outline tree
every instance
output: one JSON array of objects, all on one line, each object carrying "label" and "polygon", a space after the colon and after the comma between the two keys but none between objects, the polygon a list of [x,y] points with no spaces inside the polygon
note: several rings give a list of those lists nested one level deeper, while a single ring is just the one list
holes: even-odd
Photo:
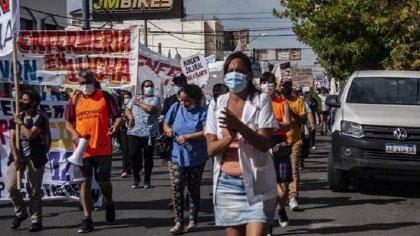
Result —
[{"label": "tree", "polygon": [[291,0],[287,1],[281,0],[280,3],[285,9],[280,11],[273,9],[273,14],[281,18],[289,16],[293,25],[293,30],[300,41],[312,47],[317,56],[320,63],[330,76],[340,79],[346,79],[354,70],[373,69],[420,70],[420,32],[419,28],[420,12],[418,0]]}]

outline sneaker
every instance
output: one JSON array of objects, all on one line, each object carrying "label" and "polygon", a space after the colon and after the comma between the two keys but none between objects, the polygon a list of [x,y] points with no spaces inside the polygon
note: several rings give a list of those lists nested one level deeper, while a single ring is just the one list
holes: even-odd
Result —
[{"label": "sneaker", "polygon": [[129,176],[130,175],[126,172],[123,172],[121,175],[122,178],[128,178]]},{"label": "sneaker", "polygon": [[32,224],[29,228],[29,232],[37,232],[42,231],[43,227],[42,228],[42,223],[32,223]]},{"label": "sneaker", "polygon": [[178,222],[177,222],[174,227],[171,228],[169,232],[173,235],[179,235],[184,233],[184,225],[182,223]]},{"label": "sneaker", "polygon": [[11,224],[11,229],[15,229],[19,228],[21,223],[28,218],[28,215],[27,215],[23,217],[17,217],[16,215]]},{"label": "sneaker", "polygon": [[136,180],[136,178],[133,183],[132,188],[134,189],[139,187],[139,184],[140,180]]},{"label": "sneaker", "polygon": [[197,232],[199,229],[196,224],[192,221],[191,221],[188,226],[187,228],[187,232]]},{"label": "sneaker", "polygon": [[106,208],[105,206],[106,212],[106,221],[109,225],[110,224],[114,222],[116,217],[115,214],[115,207],[114,203],[109,203],[111,204],[106,204]]},{"label": "sneaker", "polygon": [[294,198],[289,199],[289,205],[292,211],[296,211],[299,210],[299,205],[297,200],[294,196]]},{"label": "sneaker", "polygon": [[303,161],[299,163],[299,170],[302,171],[304,170],[304,162]]},{"label": "sneaker", "polygon": [[316,146],[312,146],[312,150],[315,150],[316,148]]},{"label": "sneaker", "polygon": [[88,218],[89,219],[83,219],[83,220],[80,227],[78,231],[78,233],[86,233],[91,232],[95,229],[94,228],[92,219]]},{"label": "sneaker", "polygon": [[288,215],[287,217],[286,210],[284,209],[278,211],[279,220],[277,221],[279,221],[279,225],[283,228],[287,227],[289,222]]},{"label": "sneaker", "polygon": [[153,188],[153,187],[150,183],[146,182],[144,184],[144,188],[146,189]]}]

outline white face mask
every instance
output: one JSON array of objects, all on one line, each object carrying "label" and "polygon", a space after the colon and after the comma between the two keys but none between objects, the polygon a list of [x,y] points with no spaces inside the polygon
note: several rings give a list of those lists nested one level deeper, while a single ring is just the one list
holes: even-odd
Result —
[{"label": "white face mask", "polygon": [[80,90],[86,95],[92,95],[95,89],[93,84],[83,84],[85,85],[80,85]]},{"label": "white face mask", "polygon": [[127,98],[128,99],[124,99],[124,105],[128,105],[128,103],[129,103],[131,99]]},{"label": "white face mask", "polygon": [[16,92],[14,91],[12,91],[12,98],[15,98],[16,96]]},{"label": "white face mask", "polygon": [[274,83],[264,83],[266,84],[261,84],[260,87],[262,92],[265,93],[269,93],[274,91],[275,89]]}]

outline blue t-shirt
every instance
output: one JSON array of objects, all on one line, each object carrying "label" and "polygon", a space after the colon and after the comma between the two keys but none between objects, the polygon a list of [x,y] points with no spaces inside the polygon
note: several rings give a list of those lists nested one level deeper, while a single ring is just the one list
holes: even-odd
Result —
[{"label": "blue t-shirt", "polygon": [[[178,103],[174,103],[169,109],[165,117],[164,123],[171,126],[176,136],[198,132],[204,130],[207,114],[207,107],[197,107],[189,111]],[[172,160],[177,162],[179,166],[186,167],[194,167],[205,163],[208,158],[207,152],[207,148],[205,139],[199,140],[187,140],[187,142],[191,144],[193,150],[189,151],[185,149],[183,145],[177,143],[174,137],[172,153],[171,151]],[[170,123],[171,115],[176,109],[179,104],[179,108],[175,117],[173,124]]]},{"label": "blue t-shirt", "polygon": [[[156,96],[149,97],[144,99],[141,97],[135,97],[128,103],[127,107],[132,111],[135,123],[133,127],[127,129],[127,135],[142,137],[156,137],[158,130],[158,119],[160,115],[160,111],[161,105],[160,97],[155,95]],[[134,99],[138,99],[140,101],[145,104],[151,105],[159,109],[158,113],[150,114],[148,113],[138,106],[135,106],[133,102]]]}]

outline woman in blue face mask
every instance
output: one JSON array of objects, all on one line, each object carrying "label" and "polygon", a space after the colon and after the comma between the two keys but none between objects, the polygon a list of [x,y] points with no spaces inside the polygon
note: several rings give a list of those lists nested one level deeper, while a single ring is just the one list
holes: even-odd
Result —
[{"label": "woman in blue face mask", "polygon": [[128,123],[128,128],[127,132],[128,138],[128,144],[129,156],[131,163],[132,172],[134,180],[132,188],[138,188],[140,183],[140,172],[143,166],[143,158],[145,171],[144,188],[152,188],[151,181],[151,176],[153,165],[154,143],[155,138],[158,132],[158,119],[160,114],[161,102],[159,96],[154,95],[154,83],[150,80],[146,80],[141,84],[142,95],[134,97],[127,105],[125,110]]},{"label": "woman in blue face mask", "polygon": [[224,95],[220,95],[216,101],[212,101],[209,105],[205,131],[209,156],[215,157],[213,176],[213,198],[216,226],[226,226],[226,235],[243,235],[247,234],[258,235],[267,235],[269,226],[273,221],[276,205],[276,176],[273,163],[268,153],[272,130],[278,128],[278,123],[274,117],[270,97],[256,90],[252,83],[252,64],[249,58],[241,52],[230,54],[224,65],[224,84],[228,87],[230,92]]}]

